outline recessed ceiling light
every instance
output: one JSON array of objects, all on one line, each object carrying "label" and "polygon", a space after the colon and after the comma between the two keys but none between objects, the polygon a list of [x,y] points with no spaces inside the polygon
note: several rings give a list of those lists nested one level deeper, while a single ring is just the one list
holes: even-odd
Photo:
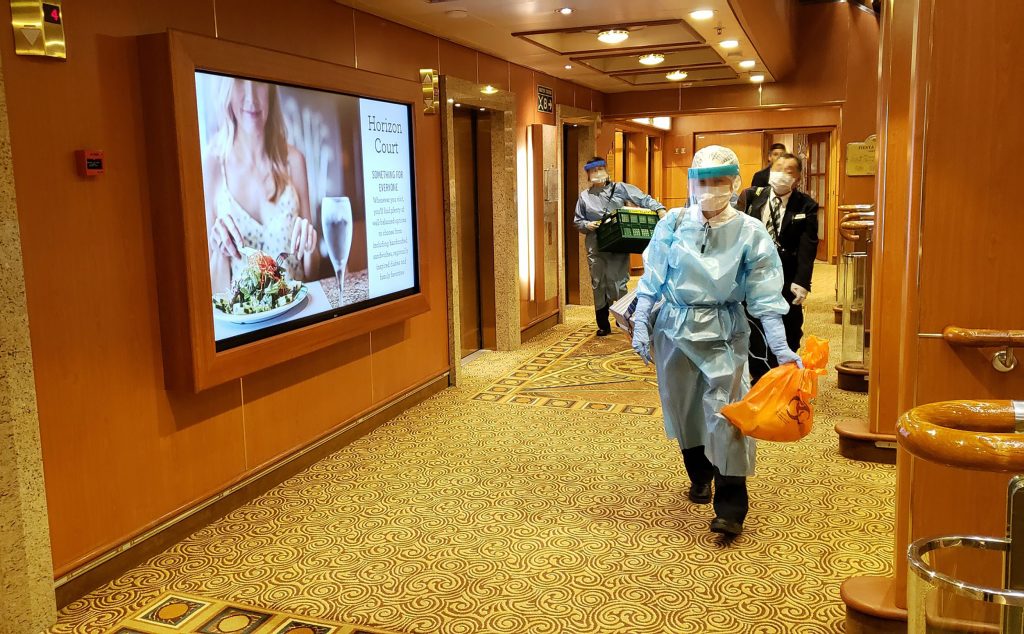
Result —
[{"label": "recessed ceiling light", "polygon": [[492,95],[498,92],[498,89],[497,89],[491,85],[487,85],[482,88],[480,92],[486,95]]},{"label": "recessed ceiling light", "polygon": [[453,10],[446,11],[446,15],[451,18],[461,19],[468,17],[468,11],[461,9],[451,9]]},{"label": "recessed ceiling light", "polygon": [[711,19],[714,15],[714,11],[705,9],[703,10],[698,10],[694,11],[689,14],[692,19],[697,20],[706,20]]},{"label": "recessed ceiling light", "polygon": [[570,70],[574,67],[570,64],[566,64],[563,69]]},{"label": "recessed ceiling light", "polygon": [[753,68],[756,64],[756,60],[744,60],[739,63],[740,68],[747,69]]},{"label": "recessed ceiling light", "polygon": [[568,7],[563,7],[559,9],[556,11],[562,15],[568,15],[572,14],[574,10],[572,8]]},{"label": "recessed ceiling light", "polygon": [[599,42],[600,41],[607,44],[618,44],[628,39],[629,34],[626,30],[616,29],[601,31],[598,35]]},{"label": "recessed ceiling light", "polygon": [[719,43],[719,46],[724,49],[733,49],[739,47],[739,41],[732,39],[724,40]]},{"label": "recessed ceiling light", "polygon": [[666,74],[666,78],[672,81],[680,81],[686,78],[688,75],[685,71],[677,70]]},{"label": "recessed ceiling light", "polygon": [[480,107],[479,109],[480,111],[484,111],[487,109],[483,107]]},{"label": "recessed ceiling light", "polygon": [[766,77],[762,74],[752,74],[750,77],[750,81],[754,83],[760,83],[764,82],[765,78]]},{"label": "recessed ceiling light", "polygon": [[447,103],[451,104],[454,103],[454,99],[452,98],[448,98],[447,101]]},{"label": "recessed ceiling light", "polygon": [[455,103],[454,106],[457,107],[461,107],[461,103]]},{"label": "recessed ceiling light", "polygon": [[639,61],[641,64],[649,66],[660,64],[664,61],[665,57],[663,54],[657,53],[651,53],[639,57]]}]

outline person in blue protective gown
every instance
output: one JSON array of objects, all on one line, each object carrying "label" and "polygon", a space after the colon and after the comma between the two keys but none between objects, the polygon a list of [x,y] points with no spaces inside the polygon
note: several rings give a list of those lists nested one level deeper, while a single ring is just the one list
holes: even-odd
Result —
[{"label": "person in blue protective gown", "polygon": [[596,335],[603,336],[610,334],[609,307],[626,294],[629,277],[629,254],[604,252],[598,249],[596,231],[602,219],[610,213],[624,206],[636,206],[659,212],[659,216],[663,215],[665,206],[635,186],[625,183],[610,181],[605,160],[596,156],[583,166],[591,186],[580,193],[576,208],[574,222],[579,232],[585,235],[585,244],[590,272],[598,330]]},{"label": "person in blue protective gown", "polygon": [[[678,440],[691,484],[688,496],[693,503],[714,503],[715,516],[709,530],[730,536],[740,535],[748,507],[746,478],[754,473],[755,441],[743,435],[720,414],[721,407],[742,398],[750,386],[745,374],[750,332],[743,305],[763,323],[768,343],[781,363],[801,361],[788,347],[781,317],[789,308],[782,295],[783,269],[774,244],[762,222],[733,208],[729,202],[740,186],[738,159],[730,149],[712,145],[697,152],[688,173],[692,205],[670,210],[657,226],[644,256],[645,271],[638,285],[633,347],[645,362],[651,362],[652,349],[667,436]],[[651,316],[652,308],[659,298],[665,300]]]}]

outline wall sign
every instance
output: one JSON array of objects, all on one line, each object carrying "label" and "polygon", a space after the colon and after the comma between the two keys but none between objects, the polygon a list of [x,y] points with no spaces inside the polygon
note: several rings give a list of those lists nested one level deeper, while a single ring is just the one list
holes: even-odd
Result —
[{"label": "wall sign", "polygon": [[439,91],[438,84],[438,75],[434,69],[419,69],[424,104],[423,109],[424,114],[436,114],[438,110]]},{"label": "wall sign", "polygon": [[876,172],[877,160],[876,150],[877,140],[877,136],[872,134],[863,142],[855,142],[847,144],[846,160],[846,176],[874,176]]},{"label": "wall sign", "polygon": [[21,55],[46,56],[61,59],[66,59],[66,51],[61,0],[49,0],[45,2],[38,0],[11,0],[12,25],[14,33],[15,53]]},{"label": "wall sign", "polygon": [[537,85],[538,111],[544,113],[554,113],[554,93],[552,89],[544,86]]}]

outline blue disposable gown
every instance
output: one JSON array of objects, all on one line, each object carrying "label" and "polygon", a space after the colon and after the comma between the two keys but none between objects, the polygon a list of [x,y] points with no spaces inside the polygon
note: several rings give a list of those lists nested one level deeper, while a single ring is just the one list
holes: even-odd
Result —
[{"label": "blue disposable gown", "polygon": [[745,437],[720,414],[721,407],[742,398],[750,387],[744,376],[749,344],[749,329],[742,304],[745,300],[750,314],[759,318],[770,313],[785,314],[789,308],[782,295],[783,273],[778,253],[762,222],[741,212],[723,225],[706,230],[706,222],[697,206],[672,210],[659,222],[644,256],[645,271],[636,292],[665,303],[653,315],[652,343],[667,436],[678,440],[682,450],[703,445],[708,458],[725,476],[748,476],[754,474],[755,440]]},{"label": "blue disposable gown", "polygon": [[585,241],[593,291],[595,308],[600,309],[610,305],[627,293],[627,286],[629,279],[629,253],[607,253],[598,250],[596,232],[585,227],[588,222],[600,220],[612,211],[628,205],[637,206],[655,211],[665,209],[664,205],[635,186],[622,182],[615,183],[609,182],[602,186],[588,188],[580,193],[575,214],[574,222],[579,232],[586,236]]}]

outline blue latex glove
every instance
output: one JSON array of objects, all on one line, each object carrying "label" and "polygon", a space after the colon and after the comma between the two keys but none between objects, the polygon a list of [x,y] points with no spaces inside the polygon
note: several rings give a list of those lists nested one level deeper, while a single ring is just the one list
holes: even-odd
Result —
[{"label": "blue latex glove", "polygon": [[650,336],[648,324],[651,310],[653,306],[653,299],[647,296],[642,295],[638,295],[637,302],[633,315],[634,323],[632,346],[635,352],[639,355],[646,365],[652,362],[650,351]]},{"label": "blue latex glove", "polygon": [[781,315],[775,314],[768,314],[760,318],[764,331],[766,341],[768,346],[777,359],[780,366],[781,365],[795,362],[799,368],[803,368],[802,361],[798,355],[789,348],[786,338],[785,329]]}]

